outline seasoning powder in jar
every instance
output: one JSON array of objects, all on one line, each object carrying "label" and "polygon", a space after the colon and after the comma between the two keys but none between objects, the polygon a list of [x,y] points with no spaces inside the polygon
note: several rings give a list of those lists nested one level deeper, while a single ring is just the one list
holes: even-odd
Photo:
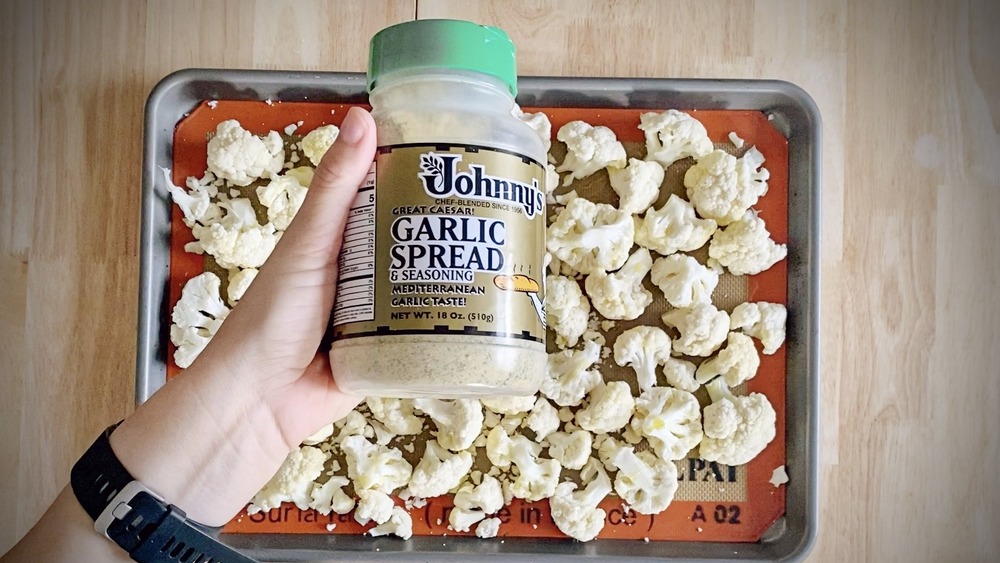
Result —
[{"label": "seasoning powder in jar", "polygon": [[351,209],[340,258],[340,271],[332,320],[334,337],[330,357],[338,386],[346,392],[368,396],[415,397],[474,397],[536,393],[546,370],[543,255],[545,246],[544,146],[535,132],[513,115],[516,80],[514,45],[501,29],[456,20],[422,20],[400,24],[380,31],[371,40],[368,83],[379,146],[372,168]]}]

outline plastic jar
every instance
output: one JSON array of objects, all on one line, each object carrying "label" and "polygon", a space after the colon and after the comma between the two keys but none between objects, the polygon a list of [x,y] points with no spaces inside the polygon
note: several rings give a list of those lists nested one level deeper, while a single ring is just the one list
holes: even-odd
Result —
[{"label": "plastic jar", "polygon": [[353,206],[340,259],[340,276],[332,321],[334,339],[330,354],[338,387],[347,392],[368,396],[411,397],[474,397],[534,394],[541,383],[546,367],[544,311],[545,149],[536,133],[512,114],[516,92],[514,45],[501,29],[456,20],[420,20],[380,30],[371,40],[368,83],[379,146],[374,165]]}]

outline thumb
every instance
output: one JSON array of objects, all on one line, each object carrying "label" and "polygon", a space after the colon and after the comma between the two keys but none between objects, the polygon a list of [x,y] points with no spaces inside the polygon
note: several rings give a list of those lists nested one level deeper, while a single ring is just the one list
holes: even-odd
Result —
[{"label": "thumb", "polygon": [[336,264],[349,211],[360,185],[364,181],[373,160],[376,146],[375,124],[370,114],[362,108],[352,107],[342,123],[338,138],[325,155],[316,170],[304,202],[268,262],[267,267],[274,272],[306,271],[327,269]]}]

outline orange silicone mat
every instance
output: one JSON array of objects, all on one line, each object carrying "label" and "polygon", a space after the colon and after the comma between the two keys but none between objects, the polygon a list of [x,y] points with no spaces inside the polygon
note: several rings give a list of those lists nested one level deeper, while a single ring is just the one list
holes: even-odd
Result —
[{"label": "orange silicone mat", "polygon": [[[599,537],[608,539],[755,542],[785,512],[785,487],[776,488],[768,482],[773,469],[785,464],[785,346],[771,356],[762,355],[759,374],[744,386],[747,390],[766,394],[777,412],[777,434],[773,442],[745,468],[730,468],[692,458],[677,462],[681,481],[676,500],[660,515],[644,515],[624,511],[621,499],[611,496],[601,505],[607,512],[607,524]],[[173,182],[182,186],[186,177],[205,174],[207,138],[221,120],[236,119],[247,129],[257,134],[283,130],[288,124],[302,122],[295,133],[296,137],[326,123],[339,125],[350,105],[315,103],[274,103],[218,100],[212,108],[204,102],[179,123],[174,133]],[[761,112],[725,110],[689,111],[704,124],[716,146],[740,154],[727,140],[731,131],[764,153],[770,176],[768,193],[755,205],[776,242],[787,243],[788,209],[788,143]],[[243,511],[224,528],[226,533],[360,534],[370,527],[357,524],[350,514],[324,516],[286,504],[277,510],[249,516]],[[637,128],[640,113],[653,110],[613,109],[528,108],[524,111],[545,111],[552,123],[553,133],[569,120],[580,119],[612,128],[631,154],[641,152],[643,133]],[[208,268],[215,270],[210,259],[183,251],[184,244],[193,240],[190,230],[183,224],[181,211],[175,206],[172,211],[169,296],[171,311],[186,281]],[[497,515],[503,521],[499,537],[565,538],[548,516],[548,502],[527,503],[517,499]],[[787,303],[787,261],[782,261],[764,273],[740,279],[740,300]],[[452,504],[447,496],[429,500],[425,507],[411,509],[414,535],[472,536],[447,529],[447,516]],[[666,173],[676,185],[689,162],[675,164]],[[181,371],[171,360],[168,364],[168,379]],[[619,370],[609,359],[601,372]],[[579,189],[588,197],[586,180]],[[337,524],[333,531],[328,531],[328,524]]]}]

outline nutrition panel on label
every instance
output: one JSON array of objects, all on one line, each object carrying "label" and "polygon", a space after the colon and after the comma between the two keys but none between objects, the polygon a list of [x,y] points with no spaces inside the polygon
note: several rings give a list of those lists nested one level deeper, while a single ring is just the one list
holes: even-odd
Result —
[{"label": "nutrition panel on label", "polygon": [[373,163],[364,182],[361,186],[349,213],[339,263],[338,297],[334,313],[334,324],[350,322],[369,321],[374,320],[375,278],[375,207],[376,194],[375,175],[375,163]]}]

